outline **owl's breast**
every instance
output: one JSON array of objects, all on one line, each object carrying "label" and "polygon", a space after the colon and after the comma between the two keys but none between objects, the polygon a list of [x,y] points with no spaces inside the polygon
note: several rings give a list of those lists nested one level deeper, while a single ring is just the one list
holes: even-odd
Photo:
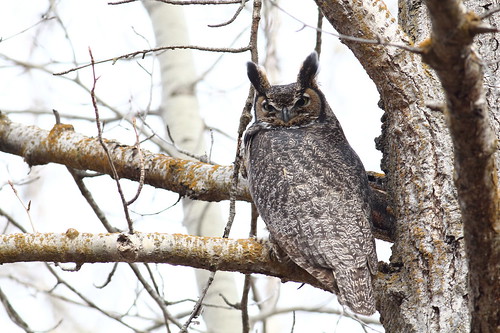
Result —
[{"label": "owl's breast", "polygon": [[[293,128],[263,129],[254,132],[247,146],[247,170],[251,195],[261,215],[266,223],[283,219],[292,224],[299,223],[306,218],[324,220],[341,219],[345,212],[342,208],[347,205],[368,207],[366,174],[360,160],[350,146],[343,135],[330,127],[320,124],[313,126]],[[344,216],[348,224],[350,216]]]},{"label": "owl's breast", "polygon": [[270,207],[274,210],[286,202],[291,202],[300,198],[304,200],[311,200],[316,197],[325,195],[332,184],[330,180],[333,176],[332,172],[335,170],[338,159],[333,158],[334,142],[328,142],[328,135],[322,135],[321,130],[311,127],[306,128],[288,128],[268,130],[262,130],[254,134],[248,152],[247,159],[250,188],[253,198],[258,207]]}]

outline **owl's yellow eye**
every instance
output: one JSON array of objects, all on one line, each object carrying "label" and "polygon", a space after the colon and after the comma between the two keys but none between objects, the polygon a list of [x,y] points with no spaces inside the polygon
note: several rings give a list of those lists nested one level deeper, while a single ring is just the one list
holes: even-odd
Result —
[{"label": "owl's yellow eye", "polygon": [[304,93],[295,103],[295,107],[300,107],[307,106],[310,102],[310,96],[308,94]]},{"label": "owl's yellow eye", "polygon": [[266,111],[270,113],[272,113],[276,112],[276,108],[270,104],[269,104],[267,100],[264,100],[262,103],[262,108]]}]

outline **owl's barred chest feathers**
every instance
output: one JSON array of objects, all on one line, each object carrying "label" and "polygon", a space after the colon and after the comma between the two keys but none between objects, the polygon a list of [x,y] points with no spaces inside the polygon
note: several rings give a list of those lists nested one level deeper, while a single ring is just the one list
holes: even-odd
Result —
[{"label": "owl's barred chest feathers", "polygon": [[[274,177],[292,184],[311,181],[311,179],[305,179],[305,175],[314,174],[319,180],[328,176],[336,170],[340,170],[351,164],[355,164],[354,154],[338,127],[316,122],[306,126],[269,128],[260,124],[256,124],[249,129],[251,142],[248,146],[249,154],[260,161],[262,165],[267,165],[268,169],[258,167],[255,171],[261,178]],[[248,167],[253,169],[253,164]]]},{"label": "owl's barred chest feathers", "polygon": [[313,53],[305,60],[295,83],[279,86],[270,86],[264,71],[252,63],[248,63],[248,76],[256,90],[255,107],[255,122],[245,133],[245,166],[251,195],[259,213],[266,224],[273,242],[286,253],[289,258],[312,275],[327,289],[337,294],[340,302],[359,314],[373,314],[375,307],[371,278],[376,271],[377,262],[374,239],[371,230],[370,190],[367,181],[366,173],[360,160],[347,141],[340,125],[315,81],[318,65],[317,55]]},{"label": "owl's barred chest feathers", "polygon": [[[362,199],[368,197],[366,179],[363,167],[355,153],[348,144],[339,128],[323,123],[316,123],[303,127],[266,129],[257,124],[248,131],[254,131],[248,145],[248,174],[250,190],[258,208],[269,229],[281,228],[291,235],[296,234],[301,224],[308,223],[310,218],[314,218],[332,230],[344,227],[357,227],[348,218],[356,218],[358,211],[351,211],[347,214],[345,205],[359,206],[363,210],[369,210],[368,203]],[[285,218],[295,219],[291,221],[286,221],[286,225],[276,225],[273,220]]]}]

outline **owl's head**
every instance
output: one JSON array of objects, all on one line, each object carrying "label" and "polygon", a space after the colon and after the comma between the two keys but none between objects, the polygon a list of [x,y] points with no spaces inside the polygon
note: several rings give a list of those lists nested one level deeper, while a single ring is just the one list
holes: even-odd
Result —
[{"label": "owl's head", "polygon": [[251,62],[247,62],[247,70],[248,76],[256,91],[255,106],[255,115],[256,121],[265,123],[272,127],[283,127],[307,125],[315,121],[324,119],[327,111],[325,97],[318,88],[315,79],[319,67],[317,53],[313,51],[305,60],[299,72],[296,82],[285,85],[270,85],[264,69]]}]

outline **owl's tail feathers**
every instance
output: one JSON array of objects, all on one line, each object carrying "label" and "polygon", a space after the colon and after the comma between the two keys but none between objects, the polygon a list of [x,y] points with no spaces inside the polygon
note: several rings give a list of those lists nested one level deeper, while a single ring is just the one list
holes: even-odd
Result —
[{"label": "owl's tail feathers", "polygon": [[338,296],[339,302],[344,305],[350,308],[353,312],[364,315],[372,315],[376,310],[375,305],[375,301],[372,284],[372,278],[369,269],[366,267],[351,268],[339,267],[341,269],[335,269],[334,273],[338,286],[340,292]]}]

